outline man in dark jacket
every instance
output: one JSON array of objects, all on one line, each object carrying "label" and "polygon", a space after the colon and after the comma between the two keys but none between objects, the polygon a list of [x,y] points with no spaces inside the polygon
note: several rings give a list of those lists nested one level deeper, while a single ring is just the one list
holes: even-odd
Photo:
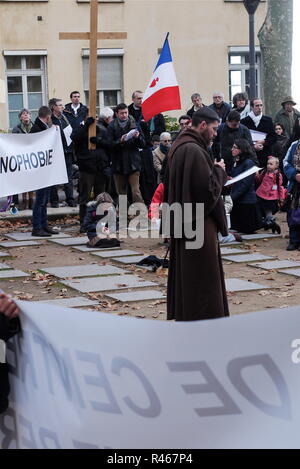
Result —
[{"label": "man in dark jacket", "polygon": [[191,97],[191,101],[192,101],[193,105],[187,112],[187,114],[191,120],[195,112],[206,106],[202,103],[202,99],[199,93],[193,93]]},{"label": "man in dark jacket", "polygon": [[88,114],[88,108],[80,102],[80,93],[77,91],[71,91],[70,96],[71,102],[65,105],[64,113],[73,129],[73,130],[77,130],[79,128],[80,124],[84,122]]},{"label": "man in dark jacket", "polygon": [[260,132],[266,135],[266,136],[254,141],[254,145],[257,155],[259,163],[261,167],[267,167],[267,160],[268,156],[272,155],[273,146],[276,141],[276,135],[271,117],[263,115],[263,101],[259,98],[255,98],[250,101],[251,112],[249,113],[247,117],[241,120],[241,124],[245,125],[250,130]]},{"label": "man in dark jacket", "polygon": [[[169,158],[170,164],[168,201],[170,205],[175,203],[180,204],[183,214],[182,226],[184,230],[187,225],[192,225],[193,230],[201,228],[200,223],[204,222],[204,244],[200,247],[196,246],[193,240],[187,240],[186,232],[176,237],[171,227],[170,262],[168,280],[167,318],[179,321],[186,321],[215,318],[228,316],[228,308],[222,263],[217,237],[218,231],[224,236],[228,235],[225,211],[221,195],[223,187],[227,179],[224,162],[214,163],[207,149],[212,139],[216,136],[219,123],[218,115],[208,107],[193,114],[191,129],[186,129],[176,140],[170,149]],[[204,204],[204,220],[197,218],[197,204]],[[185,211],[188,216],[189,211],[186,203],[192,210],[192,217],[190,221],[185,218]],[[187,241],[194,243],[193,247],[189,246]]]},{"label": "man in dark jacket", "polygon": [[218,115],[220,120],[224,123],[231,109],[230,105],[224,101],[224,94],[221,92],[215,92],[213,95],[213,103],[208,107],[215,111]]},{"label": "man in dark jacket", "polygon": [[[51,186],[44,188],[36,190],[36,195],[35,202],[33,207],[32,222],[33,225],[32,236],[44,237],[48,237],[52,234],[57,234],[57,231],[52,229],[48,226],[47,215],[47,204],[49,199]],[[35,121],[31,129],[30,133],[37,133],[46,130],[50,127],[51,123],[51,110],[46,106],[42,106],[38,112],[38,116]]]},{"label": "man in dark jacket", "polygon": [[0,414],[6,411],[8,404],[8,399],[10,388],[8,374],[8,367],[5,358],[5,343],[14,335],[20,331],[20,323],[18,318],[20,311],[17,305],[4,293],[0,292]]},{"label": "man in dark jacket", "polygon": [[[74,198],[72,177],[73,169],[72,165],[73,163],[73,147],[72,142],[68,144],[66,136],[64,131],[70,124],[67,118],[63,113],[64,107],[61,99],[53,98],[49,102],[49,107],[52,112],[51,119],[53,124],[58,126],[60,130],[66,165],[67,174],[68,178],[68,182],[64,184],[64,188],[66,199],[66,203],[71,207],[75,207],[76,205]],[[59,204],[59,199],[58,195],[57,186],[51,186],[50,198],[51,206],[57,208],[58,208]]]},{"label": "man in dark jacket", "polygon": [[86,205],[91,199],[92,190],[95,199],[100,193],[105,191],[106,179],[105,173],[109,168],[110,163],[109,146],[107,139],[107,130],[101,125],[96,125],[96,137],[91,137],[90,142],[96,145],[96,149],[92,150],[89,149],[89,142],[88,131],[89,127],[94,121],[94,117],[87,117],[85,124],[80,126],[77,130],[72,133],[71,137],[74,144],[74,149],[79,169],[79,190],[80,218],[81,232],[85,232],[84,221],[86,210]]},{"label": "man in dark jacket", "polygon": [[234,110],[228,114],[227,118],[226,123],[220,125],[218,129],[217,135],[215,139],[212,148],[213,154],[216,160],[224,159],[227,174],[230,175],[234,162],[231,151],[233,145],[236,140],[242,138],[246,139],[253,148],[253,153],[255,154],[251,136],[249,129],[245,126],[240,123],[240,115],[238,111]]},{"label": "man in dark jacket", "polygon": [[122,103],[116,107],[115,112],[117,117],[108,125],[108,138],[110,145],[112,157],[112,167],[119,196],[120,195],[127,195],[127,183],[131,188],[133,202],[137,202],[144,203],[140,190],[140,184],[139,180],[141,168],[141,162],[140,149],[145,148],[145,140],[143,135],[136,123],[135,119],[128,114],[128,108],[126,104]]},{"label": "man in dark jacket", "polygon": [[[165,121],[164,117],[161,113],[154,116],[151,120],[147,122],[147,130],[144,134],[146,140],[150,140],[150,137],[155,134],[156,135],[160,135],[161,133],[166,131]],[[134,91],[132,95],[132,103],[128,107],[128,112],[135,120],[138,125],[142,121],[144,121],[144,118],[142,114],[142,107],[143,93],[140,91]],[[145,134],[148,130],[149,135]]]}]

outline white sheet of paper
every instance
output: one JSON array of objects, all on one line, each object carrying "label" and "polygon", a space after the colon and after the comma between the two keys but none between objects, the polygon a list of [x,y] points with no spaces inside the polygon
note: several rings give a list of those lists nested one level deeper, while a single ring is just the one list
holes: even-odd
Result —
[{"label": "white sheet of paper", "polygon": [[251,136],[253,143],[256,143],[258,141],[267,139],[266,138],[267,134],[259,131],[254,130],[250,130]]},{"label": "white sheet of paper", "polygon": [[135,133],[136,133],[137,129],[133,129],[131,130],[126,134],[125,141],[127,141],[132,138]]},{"label": "white sheet of paper", "polygon": [[71,145],[72,141],[70,137],[73,130],[70,124],[68,126],[63,129],[65,137],[67,142],[67,146]]},{"label": "white sheet of paper", "polygon": [[250,168],[237,176],[229,180],[225,183],[225,186],[228,186],[234,184],[234,183],[239,181],[263,169],[256,166],[254,166]]},{"label": "white sheet of paper", "polygon": [[2,340],[0,340],[0,363],[4,364],[5,363],[6,363],[5,355],[6,351],[6,345],[4,341]]}]

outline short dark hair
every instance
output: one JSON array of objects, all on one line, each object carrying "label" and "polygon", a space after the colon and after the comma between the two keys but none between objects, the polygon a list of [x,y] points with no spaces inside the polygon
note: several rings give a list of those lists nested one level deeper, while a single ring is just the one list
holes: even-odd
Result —
[{"label": "short dark hair", "polygon": [[51,115],[51,111],[49,107],[47,106],[41,106],[38,111],[38,117],[43,118],[47,117],[47,116]]},{"label": "short dark hair", "polygon": [[80,94],[80,92],[78,91],[72,91],[70,94],[70,99],[72,99],[74,93],[75,94]]},{"label": "short dark hair", "polygon": [[156,134],[153,134],[151,138],[151,142],[158,141],[160,141],[160,136]]},{"label": "short dark hair", "polygon": [[249,101],[248,94],[245,92],[239,92],[241,93],[237,93],[234,95],[232,100],[234,108],[235,107],[237,107],[237,101],[242,100],[244,100],[246,105],[248,104],[248,99]]},{"label": "short dark hair", "polygon": [[180,122],[180,121],[184,119],[185,120],[191,120],[191,117],[188,115],[181,115],[178,120],[179,124]]},{"label": "short dark hair", "polygon": [[60,102],[63,100],[59,98],[51,98],[49,101],[49,107],[51,110],[52,111],[54,106],[56,106],[58,102]]},{"label": "short dark hair", "polygon": [[115,113],[117,114],[119,110],[129,109],[128,108],[128,107],[125,103],[121,103],[117,105],[115,109]]},{"label": "short dark hair", "polygon": [[215,121],[220,121],[218,114],[212,109],[206,107],[199,110],[194,113],[192,119],[192,123],[193,127],[197,127],[201,122],[205,121],[207,124],[212,123]]},{"label": "short dark hair", "polygon": [[230,111],[227,117],[227,121],[232,122],[240,122],[240,113],[238,111],[234,110],[233,110],[231,111]]},{"label": "short dark hair", "polygon": [[250,100],[250,106],[253,107],[254,105],[254,101],[258,100],[262,100],[260,99],[262,98],[256,97]]},{"label": "short dark hair", "polygon": [[278,122],[274,124],[274,128],[275,130],[276,126],[280,126],[282,128],[283,132],[285,132],[285,128],[283,124],[279,122]]},{"label": "short dark hair", "polygon": [[241,139],[236,139],[234,142],[235,146],[241,151],[240,160],[241,161],[242,161],[248,158],[251,159],[255,160],[256,159],[256,155],[248,140],[247,140],[243,138],[239,138]]}]

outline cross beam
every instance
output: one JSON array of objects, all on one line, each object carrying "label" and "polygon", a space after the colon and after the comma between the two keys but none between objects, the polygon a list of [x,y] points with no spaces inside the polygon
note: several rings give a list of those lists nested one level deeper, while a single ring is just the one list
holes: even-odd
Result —
[{"label": "cross beam", "polygon": [[[98,0],[90,0],[90,32],[59,32],[59,40],[90,40],[89,73],[89,116],[93,116],[96,121],[97,88],[97,39],[127,39],[127,33],[121,32],[98,32]],[[89,127],[89,138],[96,135],[96,122]],[[89,149],[95,149],[95,145],[89,143]]]}]

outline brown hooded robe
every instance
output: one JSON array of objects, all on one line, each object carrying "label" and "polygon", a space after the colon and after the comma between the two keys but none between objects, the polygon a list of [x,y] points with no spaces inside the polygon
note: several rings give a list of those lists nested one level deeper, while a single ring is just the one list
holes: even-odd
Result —
[{"label": "brown hooded robe", "polygon": [[181,239],[172,237],[172,224],[171,233],[170,262],[168,280],[167,319],[174,319],[178,321],[185,321],[217,318],[229,315],[221,256],[217,238],[218,230],[224,235],[227,235],[226,217],[221,192],[227,178],[225,171],[220,167],[215,165],[207,149],[207,145],[199,133],[193,129],[188,129],[177,138],[170,151],[170,164],[168,201],[170,205],[176,202],[181,204],[184,212],[184,203],[204,203],[204,243],[202,248],[194,249],[185,249],[186,238],[182,237]]}]

